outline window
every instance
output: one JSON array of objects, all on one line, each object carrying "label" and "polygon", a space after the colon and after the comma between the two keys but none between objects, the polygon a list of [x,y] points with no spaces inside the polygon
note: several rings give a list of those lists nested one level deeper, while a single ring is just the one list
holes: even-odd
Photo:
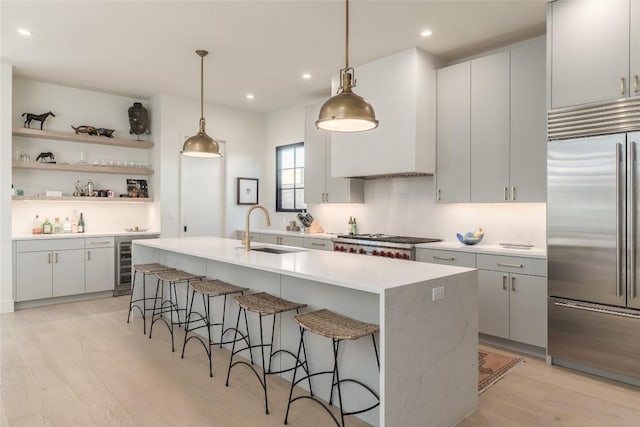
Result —
[{"label": "window", "polygon": [[307,207],[304,201],[304,142],[276,147],[276,212],[300,212]]}]

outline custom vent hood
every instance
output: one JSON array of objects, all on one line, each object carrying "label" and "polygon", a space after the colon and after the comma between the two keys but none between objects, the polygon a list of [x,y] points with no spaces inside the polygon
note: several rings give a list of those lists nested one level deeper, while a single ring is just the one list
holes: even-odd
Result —
[{"label": "custom vent hood", "polygon": [[[435,71],[440,65],[437,59],[417,48],[412,48],[355,68],[357,77],[356,85],[358,93],[375,106],[379,127],[365,132],[343,133],[331,133],[331,173],[333,177],[340,177],[369,179],[408,176],[433,175],[435,168]],[[333,94],[339,86],[338,75],[332,81]]]}]

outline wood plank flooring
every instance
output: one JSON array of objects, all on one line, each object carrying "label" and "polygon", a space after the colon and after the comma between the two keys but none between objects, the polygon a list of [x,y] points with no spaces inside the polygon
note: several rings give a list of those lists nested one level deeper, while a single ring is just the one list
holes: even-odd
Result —
[{"label": "wood plank flooring", "polygon": [[[129,297],[123,296],[23,310],[0,316],[0,425],[4,427],[23,426],[183,426],[257,427],[282,426],[289,389],[287,382],[274,377],[269,378],[270,416],[264,413],[262,392],[253,373],[243,368],[234,368],[230,386],[224,386],[229,352],[217,349],[214,353],[214,378],[209,378],[206,355],[201,347],[195,344],[188,346],[184,361],[180,357],[182,331],[176,333],[176,353],[170,351],[169,333],[165,327],[155,328],[153,340],[142,334],[141,319],[133,319],[130,324],[125,323]],[[481,395],[479,410],[462,422],[459,426],[640,426],[640,389],[546,365],[542,360],[525,357],[525,363]],[[332,422],[323,410],[305,400],[296,403],[288,424],[292,426],[331,426]],[[346,424],[355,427],[365,425],[356,419],[350,417]]]}]

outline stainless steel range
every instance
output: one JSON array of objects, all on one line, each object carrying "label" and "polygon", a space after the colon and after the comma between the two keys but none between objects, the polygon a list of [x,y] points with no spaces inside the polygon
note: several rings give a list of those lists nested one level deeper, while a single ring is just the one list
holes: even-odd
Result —
[{"label": "stainless steel range", "polygon": [[381,234],[357,234],[355,235],[340,235],[332,239],[334,248],[334,251],[392,258],[410,260],[415,260],[415,244],[428,243],[443,241],[441,239],[400,236],[393,236]]}]

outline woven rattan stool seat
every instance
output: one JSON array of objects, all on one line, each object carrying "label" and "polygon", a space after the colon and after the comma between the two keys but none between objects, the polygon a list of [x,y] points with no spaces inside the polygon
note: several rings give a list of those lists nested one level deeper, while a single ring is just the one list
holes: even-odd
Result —
[{"label": "woven rattan stool seat", "polygon": [[268,314],[275,314],[306,307],[306,304],[293,302],[285,300],[264,292],[251,294],[248,295],[236,296],[235,299],[239,306],[249,311],[265,315]]},{"label": "woven rattan stool seat", "polygon": [[167,271],[162,271],[156,273],[157,278],[163,281],[176,282],[181,281],[194,280],[203,278],[204,276],[200,275],[196,275],[186,272],[179,270],[171,270]]},{"label": "woven rattan stool seat", "polygon": [[340,340],[354,340],[377,332],[380,329],[378,325],[363,322],[338,314],[326,309],[322,309],[313,312],[295,315],[293,317],[298,324],[305,329],[315,334],[329,338]]},{"label": "woven rattan stool seat", "polygon": [[175,270],[175,268],[173,268],[156,263],[153,263],[149,264],[142,264],[134,265],[134,270],[138,272],[145,273],[154,273],[164,271]]},{"label": "woven rattan stool seat", "polygon": [[195,291],[202,294],[213,297],[226,295],[248,291],[248,288],[239,287],[222,281],[217,279],[212,280],[207,280],[195,282],[191,282],[191,288]]}]

